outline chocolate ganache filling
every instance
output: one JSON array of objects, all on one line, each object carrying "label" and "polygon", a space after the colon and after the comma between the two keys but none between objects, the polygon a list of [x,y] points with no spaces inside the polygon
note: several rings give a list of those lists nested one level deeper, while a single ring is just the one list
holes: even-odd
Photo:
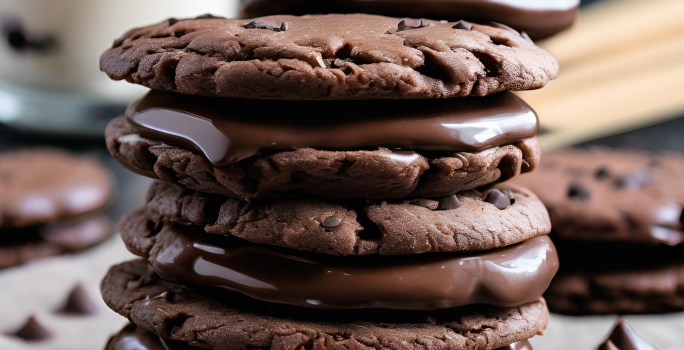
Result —
[{"label": "chocolate ganache filling", "polygon": [[206,234],[191,226],[172,225],[162,243],[153,253],[150,259],[153,270],[165,280],[204,287],[218,287],[241,293],[258,300],[313,308],[344,309],[379,308],[409,310],[432,310],[476,304],[485,304],[500,307],[515,307],[538,299],[547,288],[559,267],[555,248],[548,237],[540,236],[515,245],[490,251],[465,254],[429,254],[393,257],[381,256],[353,257],[338,257],[256,245],[233,238]]},{"label": "chocolate ganache filling", "polygon": [[216,166],[225,166],[259,154],[303,148],[346,151],[385,148],[402,151],[404,156],[415,151],[450,153],[462,151],[474,152],[514,143],[535,136],[538,130],[538,118],[533,109],[513,93],[505,92],[485,97],[419,100],[337,101],[283,101],[228,99],[180,95],[153,90],[130,105],[126,112],[127,119],[142,137],[201,152]]}]

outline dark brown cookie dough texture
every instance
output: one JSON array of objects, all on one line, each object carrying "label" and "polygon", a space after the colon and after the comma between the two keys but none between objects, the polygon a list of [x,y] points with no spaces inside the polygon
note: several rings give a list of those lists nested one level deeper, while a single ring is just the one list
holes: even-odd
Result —
[{"label": "dark brown cookie dough texture", "polygon": [[573,314],[650,313],[670,312],[684,309],[684,299],[681,294],[684,281],[684,262],[681,258],[684,240],[684,156],[677,154],[654,154],[641,151],[600,148],[566,150],[546,155],[544,162],[534,174],[522,176],[512,182],[530,187],[548,207],[560,252],[561,270],[546,294],[551,311]]},{"label": "dark brown cookie dough texture", "polygon": [[506,90],[527,90],[541,88],[558,74],[558,63],[553,56],[516,32],[503,28],[473,24],[471,30],[454,28],[456,22],[423,21],[423,28],[417,25],[399,26],[401,19],[388,17],[356,14],[352,15],[275,16],[244,20],[212,18],[185,20],[169,20],[150,26],[131,30],[118,40],[101,58],[100,69],[116,80],[122,80],[160,90],[208,96],[302,100],[443,98],[465,96],[482,96]]},{"label": "dark brown cookie dough texture", "polygon": [[206,349],[238,349],[253,348],[278,349],[296,349],[309,344],[315,349],[366,349],[371,348],[414,349],[417,345],[424,349],[493,349],[530,338],[544,331],[549,317],[543,298],[510,310],[507,315],[488,315],[476,309],[459,312],[408,313],[383,315],[382,312],[354,313],[306,310],[267,304],[229,294],[216,298],[197,293],[184,286],[160,280],[143,259],[114,266],[103,281],[102,288],[104,299],[108,306],[137,325],[162,337]]},{"label": "dark brown cookie dough texture", "polygon": [[515,244],[534,237],[547,234],[550,230],[548,215],[541,202],[531,192],[515,186],[499,185],[498,189],[512,193],[516,203],[501,211],[494,204],[484,201],[488,194],[473,190],[435,199],[420,199],[389,201],[352,201],[334,202],[309,199],[282,199],[248,203],[224,197],[186,190],[172,185],[156,182],[148,192],[146,208],[141,208],[122,218],[119,228],[128,247],[133,253],[144,257],[159,233],[151,228],[162,227],[165,222],[204,227],[205,231],[213,234],[234,236],[256,243],[335,255],[404,255],[441,252],[473,252],[499,248]]},{"label": "dark brown cookie dough texture", "polygon": [[111,233],[110,223],[103,212],[112,197],[113,183],[109,173],[100,165],[91,160],[77,157],[58,150],[50,149],[28,149],[28,150],[0,153],[0,269],[18,265],[41,258],[83,250],[106,239]]},{"label": "dark brown cookie dough texture", "polygon": [[507,180],[520,174],[534,170],[541,160],[541,151],[537,138],[531,138],[512,144],[477,152],[459,152],[444,156],[427,157],[420,155],[408,163],[394,160],[391,150],[383,149],[368,151],[330,151],[305,148],[256,156],[236,164],[229,173],[218,171],[212,163],[196,151],[175,147],[159,141],[141,138],[124,117],[112,120],[107,128],[105,137],[109,151],[118,161],[132,171],[145,176],[183,186],[193,190],[245,200],[283,196],[310,196],[326,198],[349,198],[398,199],[409,197],[439,197]]},{"label": "dark brown cookie dough texture", "polygon": [[492,0],[328,0],[324,1],[312,0],[247,0],[241,12],[242,17],[247,18],[279,14],[291,14],[295,15],[331,13],[360,13],[379,14],[400,17],[419,17],[453,21],[466,20],[482,23],[494,21],[508,25],[520,31],[524,31],[535,40],[545,38],[557,33],[570,26],[577,17],[580,0],[550,0],[531,5],[529,0],[502,1]]}]

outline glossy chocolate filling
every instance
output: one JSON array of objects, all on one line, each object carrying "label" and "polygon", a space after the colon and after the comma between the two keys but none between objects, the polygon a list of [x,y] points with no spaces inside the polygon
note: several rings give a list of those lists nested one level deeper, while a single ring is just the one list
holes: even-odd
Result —
[{"label": "glossy chocolate filling", "polygon": [[201,151],[215,166],[229,165],[258,154],[302,148],[314,148],[324,150],[359,150],[385,148],[404,151],[403,157],[410,157],[416,151],[451,153],[461,151],[473,152],[514,143],[535,136],[538,130],[538,118],[533,109],[513,93],[505,92],[485,97],[423,100],[353,101],[285,101],[222,99],[182,95],[153,91],[129,105],[125,116],[142,137],[162,141],[175,146]]},{"label": "glossy chocolate filling", "polygon": [[174,225],[170,228],[174,234],[155,251],[151,260],[152,267],[164,280],[191,285],[217,287],[241,293],[257,300],[312,308],[339,309],[379,308],[409,310],[434,310],[476,304],[485,304],[500,307],[514,307],[536,300],[547,288],[558,268],[556,249],[547,236],[537,237],[512,246],[491,251],[466,254],[430,254],[392,257],[376,256],[343,258],[254,245],[237,239],[204,234],[192,227]]},{"label": "glossy chocolate filling", "polygon": [[[174,341],[170,341],[157,336],[152,333],[137,327],[131,324],[125,328],[116,336],[112,339],[106,350],[182,350],[197,349],[184,343]],[[525,340],[494,350],[534,350],[530,344],[529,341]]]}]

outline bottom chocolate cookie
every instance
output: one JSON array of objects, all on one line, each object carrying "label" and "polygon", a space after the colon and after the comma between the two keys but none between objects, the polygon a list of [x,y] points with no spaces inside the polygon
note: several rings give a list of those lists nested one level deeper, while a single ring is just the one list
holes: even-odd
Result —
[{"label": "bottom chocolate cookie", "polygon": [[145,260],[136,260],[113,267],[102,282],[102,294],[108,306],[138,326],[162,338],[184,343],[190,346],[208,349],[240,349],[251,348],[274,349],[379,349],[470,349],[526,349],[525,344],[509,346],[542,333],[548,323],[548,311],[543,298],[515,308],[498,308],[480,305],[428,312],[384,310],[319,310],[260,302],[225,291],[191,289],[187,287],[161,280],[149,267]]},{"label": "bottom chocolate cookie", "polygon": [[566,273],[560,273],[553,281],[545,296],[548,302],[550,310],[558,313],[583,315],[588,314],[637,314],[670,312],[684,310],[684,264],[680,264],[651,269],[630,271],[587,273],[576,272]]},{"label": "bottom chocolate cookie", "polygon": [[112,233],[110,222],[105,215],[96,215],[87,218],[65,222],[61,222],[18,229],[10,229],[0,230],[0,268],[5,268],[20,265],[30,261],[53,256],[75,252],[88,248],[101,242],[108,238]]},{"label": "bottom chocolate cookie", "polygon": [[594,314],[637,314],[670,312],[684,310],[684,253],[684,247],[655,246],[610,242],[595,242],[591,244],[581,241],[564,241],[556,239],[561,265],[560,273],[555,277],[545,295],[552,312],[581,315]]},{"label": "bottom chocolate cookie", "polygon": [[[129,324],[123,328],[120,332],[110,338],[104,350],[182,350],[197,349],[199,348],[189,346],[187,343],[173,341],[159,337],[152,333],[140,328],[133,324]],[[531,350],[533,349],[529,341],[526,340],[496,349],[497,350]]]}]

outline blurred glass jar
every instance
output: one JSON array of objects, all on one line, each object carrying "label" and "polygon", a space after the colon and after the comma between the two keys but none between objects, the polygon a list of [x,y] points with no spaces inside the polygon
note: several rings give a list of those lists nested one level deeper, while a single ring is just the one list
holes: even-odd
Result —
[{"label": "blurred glass jar", "polygon": [[[110,80],[99,69],[99,57],[111,44],[113,40],[132,28],[157,22],[169,17],[184,18],[210,13],[216,15],[232,17],[237,7],[238,0],[205,0],[199,1],[171,0],[0,0],[0,93],[0,122],[20,128],[48,132],[96,133],[101,131],[106,120],[118,113],[134,98],[144,92],[144,88]],[[106,119],[90,125],[85,122]]]}]

